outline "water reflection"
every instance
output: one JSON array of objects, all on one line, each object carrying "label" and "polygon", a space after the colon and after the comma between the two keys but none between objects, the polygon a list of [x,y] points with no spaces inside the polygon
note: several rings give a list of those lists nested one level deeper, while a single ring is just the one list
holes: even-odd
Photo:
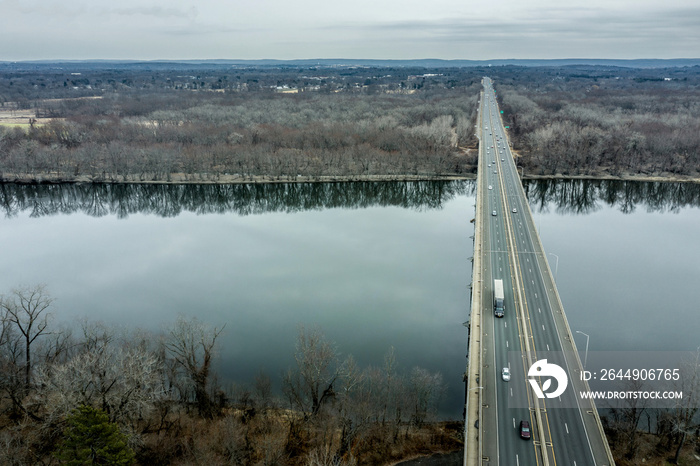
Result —
[{"label": "water reflection", "polygon": [[602,180],[525,180],[524,185],[531,208],[536,212],[546,212],[553,207],[558,214],[589,214],[597,211],[604,205],[613,207],[626,214],[634,212],[638,206],[649,212],[676,212],[685,207],[700,206],[700,185],[692,183],[649,182]]},{"label": "water reflection", "polygon": [[25,185],[0,184],[0,208],[7,217],[13,217],[20,212],[29,211],[31,217],[80,212],[95,217],[115,215],[120,219],[136,213],[152,214],[164,217],[175,217],[184,212],[192,212],[197,214],[230,213],[245,215],[278,212],[294,212],[335,208],[399,207],[418,210],[439,208],[457,195],[473,193],[475,186],[474,182],[363,182],[339,183],[248,184],[216,185],[92,184]]},{"label": "water reflection", "polygon": [[473,200],[473,182],[414,182],[410,183],[371,183],[203,186],[95,185],[0,186],[4,216],[0,213],[0,276],[6,278],[0,294],[17,284],[45,283],[56,302],[51,306],[58,325],[69,325],[85,318],[112,326],[146,329],[157,334],[181,315],[198,318],[212,326],[226,326],[219,343],[216,370],[223,384],[249,384],[261,369],[272,378],[274,389],[279,391],[281,376],[293,363],[294,340],[299,325],[321,327],[329,340],[335,342],[342,359],[351,353],[361,367],[380,366],[389,347],[394,347],[402,373],[418,366],[441,373],[448,387],[441,409],[442,417],[459,418],[462,413],[466,334],[462,323],[467,319],[471,263]]},{"label": "water reflection", "polygon": [[[348,183],[237,184],[229,185],[78,184],[36,185],[0,184],[0,208],[7,218],[26,211],[33,217],[80,212],[95,217],[114,215],[121,219],[137,213],[151,214],[163,217],[175,217],[184,212],[192,212],[197,214],[230,213],[245,215],[281,212],[286,213],[334,208],[400,207],[417,210],[439,208],[458,195],[474,196],[476,186],[474,182],[354,182]],[[700,185],[692,183],[643,182],[603,180],[525,180],[524,187],[534,212],[547,212],[553,207],[559,214],[591,214],[605,205],[616,208],[623,213],[633,213],[639,206],[650,212],[678,212],[682,207],[700,206]]]}]

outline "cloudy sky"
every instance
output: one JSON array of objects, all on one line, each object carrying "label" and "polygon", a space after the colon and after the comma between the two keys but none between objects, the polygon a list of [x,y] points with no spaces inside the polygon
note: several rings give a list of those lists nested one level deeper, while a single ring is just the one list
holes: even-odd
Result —
[{"label": "cloudy sky", "polygon": [[357,58],[394,59],[436,58],[453,59],[544,58],[700,58],[700,1],[693,0],[317,0],[0,0],[0,60],[69,59],[197,59],[220,58],[236,59]]}]

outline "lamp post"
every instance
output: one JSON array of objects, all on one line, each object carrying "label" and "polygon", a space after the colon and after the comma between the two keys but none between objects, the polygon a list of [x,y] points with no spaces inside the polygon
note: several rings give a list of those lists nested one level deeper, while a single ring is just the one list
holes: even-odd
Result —
[{"label": "lamp post", "polygon": [[577,331],[575,332],[583,335],[586,336],[587,340],[585,354],[584,365],[584,369],[586,368],[587,358],[588,349],[589,339],[589,335],[585,333],[580,331]]},{"label": "lamp post", "polygon": [[557,282],[558,272],[558,268],[559,256],[553,253],[548,253],[556,257],[555,274],[555,283]]}]

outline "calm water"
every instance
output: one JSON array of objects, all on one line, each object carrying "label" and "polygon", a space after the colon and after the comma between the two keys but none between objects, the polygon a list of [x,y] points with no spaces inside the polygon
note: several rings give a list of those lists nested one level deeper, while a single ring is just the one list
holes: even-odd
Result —
[{"label": "calm water", "polygon": [[[441,372],[448,388],[441,410],[444,417],[461,418],[466,337],[462,324],[468,317],[472,246],[473,182],[458,183],[373,183],[237,186],[0,186],[0,294],[19,284],[45,283],[56,300],[53,309],[57,321],[69,323],[82,316],[112,324],[160,331],[180,315],[196,316],[212,325],[227,325],[220,344],[219,371],[225,380],[247,383],[261,368],[274,379],[291,365],[298,325],[319,325],[343,357],[351,353],[361,365],[380,364],[387,349],[394,345],[399,363],[406,371],[416,365]],[[699,346],[700,314],[696,305],[700,300],[700,248],[695,237],[700,229],[699,189],[693,185],[648,183],[532,182],[526,185],[546,252],[559,256],[557,283],[572,329],[590,334],[590,350],[690,350]],[[549,254],[553,271],[557,259]]]},{"label": "calm water", "polygon": [[[590,335],[589,350],[594,351],[695,351],[700,345],[700,245],[698,238],[700,227],[700,186],[694,184],[578,181],[553,183],[549,182],[529,183],[528,188],[536,222],[553,271],[556,267],[556,258],[551,253],[559,256],[557,285],[572,331],[578,330]],[[576,334],[579,351],[585,349],[586,337]]]},{"label": "calm water", "polygon": [[61,322],[84,316],[111,324],[138,326],[158,331],[182,314],[199,318],[215,326],[227,324],[220,344],[219,370],[223,380],[249,383],[261,368],[274,379],[291,366],[297,327],[318,325],[335,344],[342,358],[351,353],[360,366],[380,365],[387,350],[393,345],[399,363],[407,373],[414,365],[441,372],[448,388],[442,415],[459,418],[462,411],[466,332],[462,324],[468,317],[471,264],[473,199],[469,183],[359,183],[215,187],[211,186],[147,187],[16,187],[2,191],[7,218],[0,220],[2,293],[19,283],[46,283],[55,299],[54,312]]}]

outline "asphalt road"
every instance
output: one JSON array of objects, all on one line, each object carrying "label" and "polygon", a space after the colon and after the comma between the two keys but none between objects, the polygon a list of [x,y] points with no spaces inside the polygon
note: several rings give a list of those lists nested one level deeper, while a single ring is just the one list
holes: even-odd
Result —
[{"label": "asphalt road", "polygon": [[[484,222],[481,295],[482,325],[482,362],[480,386],[484,386],[482,396],[482,464],[497,465],[606,465],[611,463],[594,405],[578,406],[573,390],[584,388],[580,378],[580,363],[552,276],[530,212],[506,136],[490,78],[484,78],[484,90],[481,106],[480,148],[481,178],[481,218],[476,221]],[[569,379],[568,391],[555,398],[537,399],[528,379],[528,370],[535,361],[545,358],[563,368]],[[499,319],[493,315],[493,279],[503,279],[505,294],[505,316]],[[522,420],[529,421],[532,438],[526,441],[520,437],[519,425]],[[500,371],[508,366],[512,375],[510,381],[503,381]],[[546,378],[537,378],[541,387]],[[542,389],[550,394],[554,389]]]}]

